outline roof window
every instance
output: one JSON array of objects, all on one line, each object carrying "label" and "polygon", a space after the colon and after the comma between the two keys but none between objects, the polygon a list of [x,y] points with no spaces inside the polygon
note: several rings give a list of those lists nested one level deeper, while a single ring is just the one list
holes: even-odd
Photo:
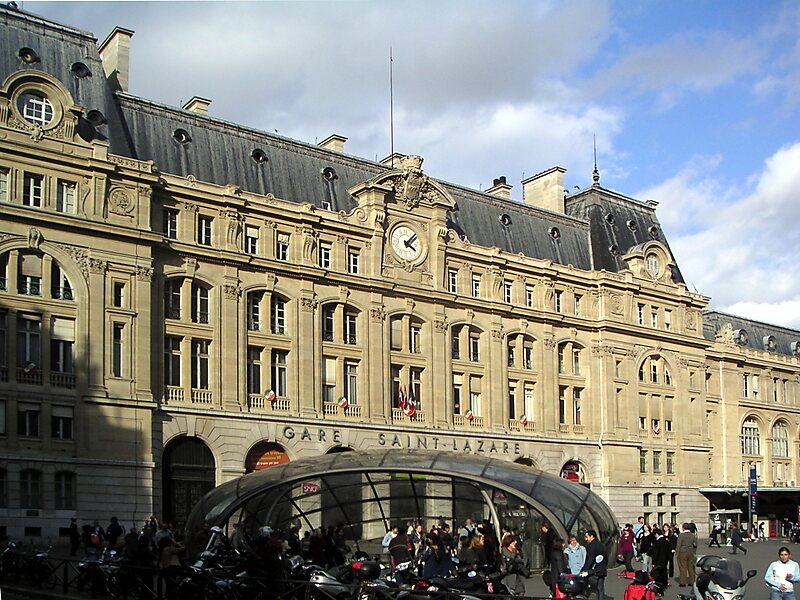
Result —
[{"label": "roof window", "polygon": [[636,222],[633,220],[628,220],[626,224],[629,229],[630,230],[634,232],[636,231],[638,227]]},{"label": "roof window", "polygon": [[658,228],[654,225],[653,225],[648,228],[649,233],[652,238],[657,239],[658,237]]},{"label": "roof window", "polygon": [[615,222],[615,217],[612,213],[608,213],[605,215],[605,219],[607,223],[613,225]]},{"label": "roof window", "polygon": [[258,164],[262,164],[266,163],[268,159],[267,155],[264,150],[258,148],[254,148],[251,153],[250,156],[253,161]]},{"label": "roof window", "polygon": [[93,76],[92,75],[92,72],[84,63],[80,62],[76,62],[72,64],[72,65],[70,70],[75,77],[81,79]]},{"label": "roof window", "polygon": [[93,109],[89,111],[86,115],[86,120],[90,123],[95,127],[103,125],[107,123],[107,119],[102,112]]},{"label": "roof window", "polygon": [[182,144],[187,144],[191,142],[191,138],[188,132],[181,128],[177,128],[179,129],[175,129],[172,135],[174,139],[178,142]]},{"label": "roof window", "polygon": [[32,64],[39,63],[41,60],[38,54],[32,49],[27,47],[24,47],[19,50],[18,57],[26,64]]},{"label": "roof window", "polygon": [[614,244],[609,247],[609,249],[610,253],[615,256],[619,256],[620,255],[620,251],[619,247],[615,244]]},{"label": "roof window", "polygon": [[332,167],[326,167],[322,169],[322,174],[323,178],[327,181],[333,181],[338,178],[338,176],[335,171]]},{"label": "roof window", "polygon": [[549,233],[553,239],[559,239],[561,234],[560,235],[560,230],[556,227],[554,226],[549,229]]},{"label": "roof window", "polygon": [[502,225],[507,227],[511,225],[511,219],[509,215],[505,213],[504,213],[499,216],[499,219]]}]

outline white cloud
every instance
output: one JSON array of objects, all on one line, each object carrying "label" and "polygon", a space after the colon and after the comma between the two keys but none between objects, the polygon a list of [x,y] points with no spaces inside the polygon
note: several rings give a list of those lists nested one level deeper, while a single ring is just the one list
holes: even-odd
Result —
[{"label": "white cloud", "polygon": [[762,170],[752,175],[746,183],[721,181],[714,172],[715,161],[706,162],[707,169],[699,169],[697,162],[690,163],[682,171],[658,186],[644,191],[641,196],[661,201],[659,213],[673,251],[687,283],[712,298],[712,305],[744,316],[777,324],[796,327],[800,326],[800,278],[794,277],[800,257],[800,207],[795,198],[800,185],[800,142],[779,150],[766,160]]}]

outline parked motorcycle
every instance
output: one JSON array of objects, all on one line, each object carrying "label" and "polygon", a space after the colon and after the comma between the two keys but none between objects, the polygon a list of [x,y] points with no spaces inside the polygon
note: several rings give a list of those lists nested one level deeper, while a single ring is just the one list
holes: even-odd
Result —
[{"label": "parked motorcycle", "polygon": [[696,566],[701,571],[697,576],[693,588],[693,595],[678,594],[680,600],[705,600],[710,597],[716,600],[742,600],[744,596],[746,583],[757,574],[757,570],[749,570],[744,577],[741,563],[735,559],[722,558],[714,555],[704,555],[697,559]]}]

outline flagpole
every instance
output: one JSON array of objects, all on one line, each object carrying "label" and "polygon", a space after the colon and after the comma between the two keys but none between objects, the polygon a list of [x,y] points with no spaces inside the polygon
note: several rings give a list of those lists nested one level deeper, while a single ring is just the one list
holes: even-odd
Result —
[{"label": "flagpole", "polygon": [[390,152],[391,168],[394,168],[394,143],[393,120],[393,65],[392,48],[390,45]]}]

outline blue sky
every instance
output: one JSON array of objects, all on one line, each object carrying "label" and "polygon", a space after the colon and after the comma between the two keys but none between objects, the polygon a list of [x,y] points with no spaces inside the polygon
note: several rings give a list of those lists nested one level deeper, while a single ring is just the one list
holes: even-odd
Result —
[{"label": "blue sky", "polygon": [[711,297],[713,307],[771,323],[800,328],[800,279],[795,275],[800,245],[800,35],[800,3],[771,1],[580,1],[558,2],[461,0],[376,2],[362,1],[232,3],[23,2],[26,10],[90,31],[102,40],[116,24],[133,30],[130,92],[175,106],[197,94],[212,99],[211,115],[314,143],[335,132],[348,137],[346,152],[374,159],[388,155],[388,54],[391,45],[394,58],[395,150],[425,157],[425,170],[433,176],[484,190],[498,175],[506,175],[514,198],[521,198],[520,179],[555,165],[565,166],[567,188],[591,184],[592,140],[596,134],[602,185],[634,197],[659,201],[658,214],[689,287]]}]

